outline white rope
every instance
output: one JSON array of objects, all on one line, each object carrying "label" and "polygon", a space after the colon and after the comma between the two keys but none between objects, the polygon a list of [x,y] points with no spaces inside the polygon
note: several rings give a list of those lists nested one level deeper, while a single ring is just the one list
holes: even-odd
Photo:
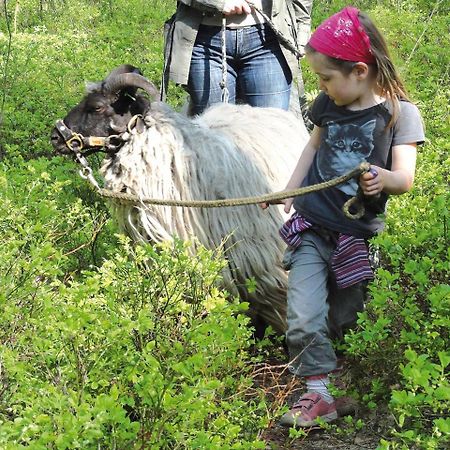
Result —
[{"label": "white rope", "polygon": [[222,54],[222,78],[220,84],[222,90],[221,97],[221,101],[224,103],[229,103],[229,90],[227,86],[227,63],[226,40],[226,18],[224,15],[222,18],[221,40]]}]

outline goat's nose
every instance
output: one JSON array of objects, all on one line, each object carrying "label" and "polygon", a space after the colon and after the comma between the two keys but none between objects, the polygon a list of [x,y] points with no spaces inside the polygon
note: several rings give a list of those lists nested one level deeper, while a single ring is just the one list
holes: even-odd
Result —
[{"label": "goat's nose", "polygon": [[54,128],[51,133],[50,138],[50,142],[54,149],[57,153],[63,153],[64,155],[66,148],[65,143],[63,139],[60,135],[58,131]]},{"label": "goat's nose", "polygon": [[54,143],[58,142],[60,140],[60,136],[56,128],[54,128],[51,133],[50,138],[51,142]]}]

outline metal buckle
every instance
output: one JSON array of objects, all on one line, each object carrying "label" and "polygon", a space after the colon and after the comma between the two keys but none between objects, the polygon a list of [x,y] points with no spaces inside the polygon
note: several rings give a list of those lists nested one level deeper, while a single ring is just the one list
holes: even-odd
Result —
[{"label": "metal buckle", "polygon": [[66,144],[69,149],[73,151],[75,151],[74,147],[73,146],[73,142],[77,142],[78,143],[77,150],[79,150],[83,149],[83,138],[81,135],[74,133],[72,137],[70,139],[66,140]]}]

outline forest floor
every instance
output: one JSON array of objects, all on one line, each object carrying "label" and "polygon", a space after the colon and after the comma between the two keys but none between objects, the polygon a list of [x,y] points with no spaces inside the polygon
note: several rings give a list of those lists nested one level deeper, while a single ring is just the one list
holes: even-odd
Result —
[{"label": "forest floor", "polygon": [[[266,443],[266,450],[284,449],[319,450],[374,450],[378,448],[380,440],[387,435],[392,427],[394,419],[387,409],[379,406],[372,410],[363,405],[358,405],[351,415],[352,419],[341,417],[331,425],[304,430],[299,432],[279,425],[278,421],[279,417],[274,417],[268,428],[263,431],[261,437]],[[271,410],[279,410],[281,406],[287,404],[290,408],[304,390],[302,383],[299,379],[292,376],[288,371],[285,363],[277,359],[273,359],[268,363],[263,365],[255,370],[255,385],[263,389],[271,405]],[[348,370],[343,378],[348,381],[349,377]]]}]

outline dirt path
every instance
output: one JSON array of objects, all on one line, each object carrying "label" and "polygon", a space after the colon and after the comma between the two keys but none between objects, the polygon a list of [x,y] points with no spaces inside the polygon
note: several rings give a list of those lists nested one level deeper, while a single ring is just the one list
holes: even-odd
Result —
[{"label": "dirt path", "polygon": [[[372,422],[373,417],[365,417],[365,425],[358,431],[353,429],[343,419],[339,419],[330,429],[326,430],[319,429],[307,431],[304,436],[294,437],[289,437],[289,430],[276,424],[266,430],[263,435],[263,439],[267,444],[266,449],[319,450],[376,450],[380,440],[383,436],[382,429],[386,427],[372,426],[379,421]],[[385,419],[380,416],[380,419]]]},{"label": "dirt path", "polygon": [[[337,450],[375,450],[383,437],[388,435],[393,423],[393,418],[387,411],[378,407],[375,411],[359,405],[350,418],[340,417],[337,421],[323,429],[319,428],[297,433],[293,430],[278,425],[278,420],[280,408],[287,403],[290,407],[298,398],[304,389],[301,381],[290,374],[281,359],[272,358],[269,363],[263,364],[255,369],[254,379],[257,387],[264,390],[274,415],[274,419],[270,426],[263,432],[261,437],[267,444],[266,449]],[[345,384],[349,382],[350,376],[348,369],[344,369],[341,383]]]}]

